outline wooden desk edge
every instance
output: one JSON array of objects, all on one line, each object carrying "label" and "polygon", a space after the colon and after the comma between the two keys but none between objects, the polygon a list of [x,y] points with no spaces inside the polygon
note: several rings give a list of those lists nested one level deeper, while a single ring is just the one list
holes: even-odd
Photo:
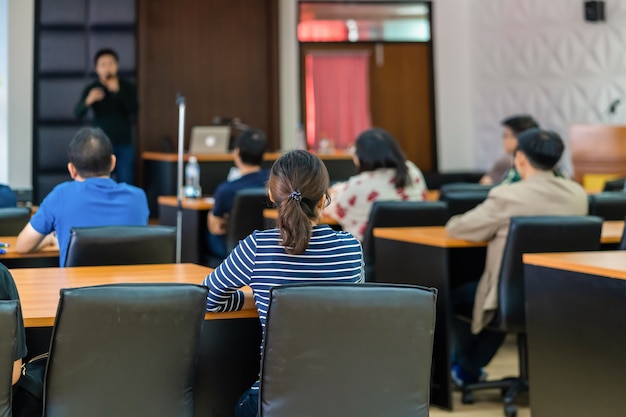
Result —
[{"label": "wooden desk edge", "polygon": [[411,228],[375,228],[373,232],[374,237],[377,238],[422,245],[446,248],[459,248],[482,247],[486,247],[488,243],[483,241],[479,242],[468,241],[444,236],[430,236],[426,235],[414,236],[398,236],[397,233],[402,233],[402,229],[413,229]]},{"label": "wooden desk edge", "polygon": [[[560,253],[545,253],[543,254],[523,254],[523,260],[524,264],[566,271],[619,279],[626,280],[626,270],[618,270],[613,268],[588,265],[581,264],[571,260],[571,259],[558,258],[564,254]],[[596,253],[600,255],[607,252],[598,251],[600,252],[581,252],[584,253]]]},{"label": "wooden desk edge", "polygon": [[[258,313],[256,309],[247,309],[238,311],[217,313],[207,312],[205,315],[205,320],[214,320],[237,319],[258,318]],[[45,317],[37,317],[33,318],[24,318],[24,323],[25,327],[50,327],[54,326],[55,318]]]}]

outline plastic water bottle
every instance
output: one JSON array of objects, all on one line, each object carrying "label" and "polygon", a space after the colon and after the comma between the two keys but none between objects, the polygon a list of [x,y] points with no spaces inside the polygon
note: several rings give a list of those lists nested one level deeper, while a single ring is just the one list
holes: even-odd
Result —
[{"label": "plastic water bottle", "polygon": [[184,196],[190,198],[200,198],[202,194],[200,183],[200,167],[197,160],[196,156],[190,156],[187,164],[185,168],[185,179]]}]

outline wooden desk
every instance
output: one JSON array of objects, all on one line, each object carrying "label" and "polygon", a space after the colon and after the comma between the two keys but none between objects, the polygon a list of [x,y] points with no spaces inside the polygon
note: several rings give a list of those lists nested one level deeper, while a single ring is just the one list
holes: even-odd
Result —
[{"label": "wooden desk", "polygon": [[[212,197],[205,197],[198,199],[193,199],[187,198],[183,199],[182,204],[183,209],[182,214],[182,241],[181,258],[182,262],[200,263],[204,263],[204,257],[208,252],[208,248],[207,235],[208,231],[207,224],[207,217],[208,213],[213,207],[214,201]],[[161,225],[172,226],[177,226],[177,196],[158,196],[159,210],[159,222]]]},{"label": "wooden desk", "polygon": [[[214,417],[232,415],[234,405],[238,398],[257,378],[259,371],[259,349],[261,338],[261,330],[256,309],[230,313],[207,313],[201,335],[194,393],[195,415]],[[165,264],[160,265],[105,266],[93,267],[20,269],[11,270],[20,295],[24,319],[27,330],[27,343],[30,357],[48,350],[54,319],[61,288],[120,283],[200,283],[212,269],[194,264]]]},{"label": "wooden desk", "polygon": [[[141,156],[143,160],[143,188],[146,192],[152,217],[157,216],[158,196],[165,195],[176,195],[177,155],[172,153],[150,152],[143,152]],[[204,194],[213,194],[217,186],[227,178],[230,168],[234,166],[232,153],[215,155],[196,155],[201,168],[201,184]],[[339,152],[334,154],[324,155],[319,155],[327,167],[331,182],[345,180],[357,173],[353,162],[351,154]],[[273,163],[281,154],[277,153],[265,153],[263,167],[270,168]],[[183,160],[187,161],[189,155],[185,153]]]},{"label": "wooden desk", "polygon": [[622,177],[626,175],[626,126],[606,125],[572,125],[569,131],[569,143],[574,171],[574,179],[581,184],[585,174],[610,174]]},{"label": "wooden desk", "polygon": [[55,267],[59,265],[59,250],[57,246],[47,246],[41,251],[24,254],[19,254],[16,249],[17,236],[0,236],[0,242],[9,244],[9,248],[3,248],[6,252],[6,254],[0,254],[0,262],[2,263],[8,268],[49,267]]},{"label": "wooden desk", "polygon": [[[180,283],[199,284],[213,269],[193,264],[158,264],[154,265],[102,266],[62,268],[27,268],[11,270],[19,292],[21,301],[24,321],[26,327],[46,327],[54,324],[59,297],[59,289],[120,283]],[[238,312],[217,314],[207,313],[206,319],[243,318],[249,318],[258,317],[256,310],[248,310]]]},{"label": "wooden desk", "polygon": [[486,242],[471,242],[451,238],[446,234],[444,226],[436,227],[374,228],[375,246],[375,275],[378,282],[385,282],[418,285],[437,288],[437,316],[434,340],[431,392],[431,403],[452,410],[452,382],[450,376],[452,309],[450,302],[450,293],[454,287],[469,281],[478,280],[484,268],[486,251]]},{"label": "wooden desk", "polygon": [[[433,363],[433,384],[431,388],[431,399],[433,403],[448,409],[452,409],[452,382],[450,378],[450,369],[451,327],[453,314],[449,298],[451,290],[461,284],[479,279],[484,269],[487,242],[473,242],[450,237],[443,226],[428,227],[376,228],[373,233],[375,238],[376,275],[378,282],[404,283],[434,287],[438,289],[437,314]],[[612,221],[603,223],[602,243],[616,243],[621,239],[624,221]]]},{"label": "wooden desk", "polygon": [[550,417],[554,416],[585,417],[593,415],[607,417],[622,417],[626,408],[624,373],[626,369],[626,266],[626,251],[603,251],[553,254],[528,254],[523,257],[525,266],[526,320],[528,340],[531,409],[533,417]]}]

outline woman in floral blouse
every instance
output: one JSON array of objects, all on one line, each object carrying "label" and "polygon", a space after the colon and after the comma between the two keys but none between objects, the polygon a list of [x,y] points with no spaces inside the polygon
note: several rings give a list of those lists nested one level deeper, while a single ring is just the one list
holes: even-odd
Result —
[{"label": "woman in floral blouse", "polygon": [[331,189],[331,205],[324,210],[324,214],[337,220],[344,230],[349,232],[361,240],[366,229],[372,204],[375,200],[408,201],[420,201],[426,199],[427,188],[421,171],[411,162],[406,159],[396,140],[385,130],[378,128],[372,128],[361,133],[356,139],[354,161],[359,173],[344,182],[335,184]]}]

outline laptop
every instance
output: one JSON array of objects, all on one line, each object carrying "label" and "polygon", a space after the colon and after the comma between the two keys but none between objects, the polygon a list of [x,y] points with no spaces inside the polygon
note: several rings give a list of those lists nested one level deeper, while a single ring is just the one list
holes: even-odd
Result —
[{"label": "laptop", "polygon": [[191,136],[189,150],[189,154],[223,154],[228,153],[229,149],[228,149],[231,131],[230,127],[226,126],[193,126],[191,132]]}]

